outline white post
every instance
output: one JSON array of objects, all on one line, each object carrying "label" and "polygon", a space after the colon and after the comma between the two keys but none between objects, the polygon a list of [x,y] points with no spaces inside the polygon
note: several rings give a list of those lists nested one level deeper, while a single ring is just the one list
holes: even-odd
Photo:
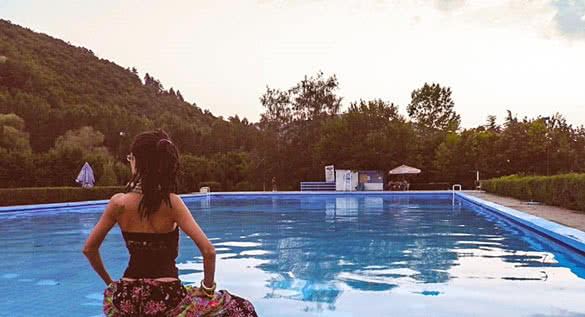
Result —
[{"label": "white post", "polygon": [[481,188],[480,181],[480,177],[479,170],[477,170],[476,173],[476,183],[477,181],[476,189],[480,189]]}]

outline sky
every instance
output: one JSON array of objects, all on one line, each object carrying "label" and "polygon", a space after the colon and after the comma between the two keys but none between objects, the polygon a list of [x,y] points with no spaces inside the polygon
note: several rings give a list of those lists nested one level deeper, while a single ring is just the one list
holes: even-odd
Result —
[{"label": "sky", "polygon": [[485,123],[488,115],[496,115],[501,124],[509,110],[520,118],[544,116],[560,113],[576,126],[585,125],[585,0],[323,0],[192,1],[106,0],[92,1],[54,0],[50,1],[0,0],[0,18],[92,50],[98,57],[110,60],[124,67],[136,67],[142,76],[147,72],[162,82],[165,88],[179,89],[186,100],[225,118],[236,115],[256,123],[264,110],[259,100],[268,87],[287,90],[307,76],[323,71],[326,76],[336,75],[340,84],[338,95],[343,97],[344,110],[352,101],[378,99],[395,103],[405,116],[411,92],[429,82],[451,87],[456,111],[461,115],[463,128],[472,128]]}]

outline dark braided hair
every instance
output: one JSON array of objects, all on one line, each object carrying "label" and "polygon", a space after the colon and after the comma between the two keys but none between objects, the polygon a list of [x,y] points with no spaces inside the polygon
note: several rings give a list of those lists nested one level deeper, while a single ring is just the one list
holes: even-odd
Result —
[{"label": "dark braided hair", "polygon": [[131,147],[131,151],[135,158],[136,173],[126,188],[127,192],[131,191],[138,185],[140,185],[143,195],[139,205],[139,214],[141,218],[148,218],[158,210],[162,202],[166,202],[168,206],[172,208],[170,200],[170,193],[176,192],[177,186],[177,181],[176,179],[179,168],[179,154],[175,145],[171,142],[167,133],[159,129],[158,130],[145,132],[137,135]]}]

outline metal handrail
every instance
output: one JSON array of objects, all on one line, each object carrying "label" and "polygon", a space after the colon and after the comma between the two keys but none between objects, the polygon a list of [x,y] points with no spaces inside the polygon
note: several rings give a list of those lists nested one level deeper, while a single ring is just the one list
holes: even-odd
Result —
[{"label": "metal handrail", "polygon": [[462,185],[460,184],[454,184],[452,187],[452,204],[454,207],[455,201],[455,193],[457,187],[459,192],[460,191],[462,190]]}]

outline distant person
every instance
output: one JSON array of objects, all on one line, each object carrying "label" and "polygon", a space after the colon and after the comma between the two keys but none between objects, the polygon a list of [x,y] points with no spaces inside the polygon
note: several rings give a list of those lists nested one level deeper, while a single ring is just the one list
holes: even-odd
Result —
[{"label": "distant person", "polygon": [[400,189],[402,191],[407,191],[409,187],[409,184],[407,180],[406,179],[402,179],[399,183]]},{"label": "distant person", "polygon": [[[133,175],[126,192],[113,195],[101,217],[86,242],[83,251],[93,268],[103,280],[107,287],[104,293],[104,311],[107,316],[219,316],[248,317],[257,316],[251,303],[224,290],[216,291],[216,284],[214,280],[216,256],[214,247],[196,222],[180,197],[174,193],[176,189],[176,176],[179,168],[178,151],[165,132],[158,130],[139,134],[133,142],[130,153],[127,158],[130,163]],[[178,278],[178,270],[174,262],[178,254],[179,228],[191,238],[200,251],[203,257],[204,276],[200,283],[200,287],[184,286]],[[116,282],[111,278],[101,259],[99,248],[107,234],[115,224],[119,225],[130,255],[130,260],[122,278]]]},{"label": "distant person", "polygon": [[275,175],[272,179],[272,191],[275,192],[277,191],[277,181]]}]

